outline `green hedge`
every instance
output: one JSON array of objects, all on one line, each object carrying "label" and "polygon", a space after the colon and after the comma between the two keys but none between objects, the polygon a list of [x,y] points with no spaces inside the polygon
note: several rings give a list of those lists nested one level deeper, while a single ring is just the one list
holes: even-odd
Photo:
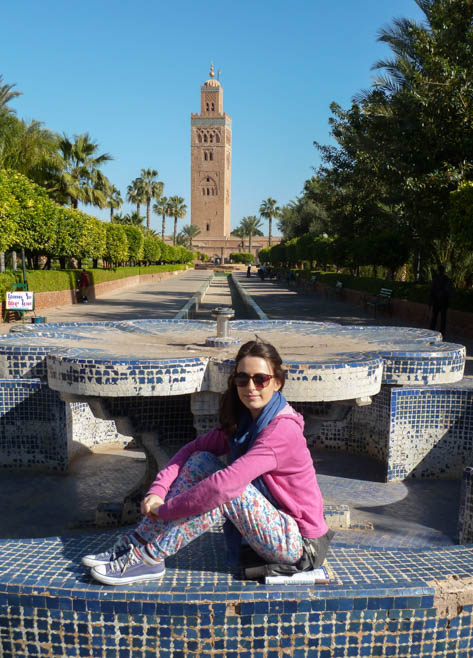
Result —
[{"label": "green hedge", "polygon": [[[80,275],[80,269],[73,269],[69,270],[27,270],[27,277],[29,291],[40,292],[46,292],[75,289],[77,285],[77,280]],[[96,284],[143,274],[182,270],[186,269],[185,265],[177,264],[173,265],[134,266],[102,269],[86,269],[90,275],[92,284]],[[21,269],[18,269],[16,276],[10,271],[0,275],[0,294],[3,301],[6,291],[9,291],[12,283],[22,281]]]},{"label": "green hedge", "polygon": [[[347,274],[340,273],[303,270],[292,270],[297,279],[311,278],[314,274],[318,281],[327,285],[335,287],[337,281],[342,281],[345,288],[366,292],[372,294],[377,294],[381,288],[388,288],[393,290],[393,298],[428,304],[430,284],[410,282],[402,282],[385,279],[362,277],[357,277]],[[473,289],[456,289],[451,301],[451,308],[457,310],[467,312],[473,312]]]}]

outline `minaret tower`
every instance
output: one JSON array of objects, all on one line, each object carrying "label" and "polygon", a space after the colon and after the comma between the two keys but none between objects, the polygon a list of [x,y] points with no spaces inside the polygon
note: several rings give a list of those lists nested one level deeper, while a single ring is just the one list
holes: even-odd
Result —
[{"label": "minaret tower", "polygon": [[191,114],[191,223],[199,227],[201,231],[198,239],[215,238],[223,239],[230,237],[231,190],[232,120],[223,110],[223,89],[219,81],[215,79],[214,69],[212,63],[209,78],[201,87],[201,114]]}]

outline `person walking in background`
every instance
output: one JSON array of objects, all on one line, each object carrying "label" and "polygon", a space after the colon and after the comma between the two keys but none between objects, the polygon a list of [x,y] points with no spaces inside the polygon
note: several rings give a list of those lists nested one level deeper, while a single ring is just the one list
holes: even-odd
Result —
[{"label": "person walking in background", "polygon": [[429,306],[431,309],[431,318],[430,329],[435,330],[439,313],[440,315],[440,330],[443,336],[445,333],[447,312],[453,290],[453,285],[451,280],[445,273],[445,269],[443,265],[439,265],[437,271],[432,280],[429,297]]},{"label": "person walking in background", "polygon": [[86,270],[83,268],[79,278],[79,293],[80,301],[84,303],[88,303],[88,297],[90,282],[90,276]]},{"label": "person walking in background", "polygon": [[[315,569],[323,563],[333,534],[324,520],[322,496],[318,485],[311,455],[303,434],[304,420],[286,401],[282,393],[285,377],[280,356],[272,344],[252,340],[240,348],[221,405],[219,426],[184,446],[158,474],[141,506],[143,518],[136,528],[103,553],[86,555],[82,560],[84,565],[90,567],[92,578],[109,586],[162,578],[165,571],[164,560],[197,537],[223,521],[229,564],[239,564],[242,538],[263,561],[268,575]],[[218,458],[226,454],[230,457],[226,467]]]}]

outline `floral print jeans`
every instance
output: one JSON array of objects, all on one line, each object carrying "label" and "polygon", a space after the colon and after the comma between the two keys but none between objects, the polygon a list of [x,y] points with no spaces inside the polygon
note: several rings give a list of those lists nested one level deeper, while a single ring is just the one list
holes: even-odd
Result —
[{"label": "floral print jeans", "polygon": [[[212,527],[228,519],[233,523],[251,547],[255,551],[268,562],[276,563],[295,564],[303,554],[303,543],[297,523],[291,516],[275,508],[254,485],[249,484],[239,496],[215,508],[201,514],[169,521],[155,520],[145,517],[136,528],[135,532],[148,543],[148,550],[157,559],[163,559],[173,554]],[[185,491],[223,467],[219,459],[209,452],[195,452],[184,464],[169,491],[167,498],[175,496]]]}]

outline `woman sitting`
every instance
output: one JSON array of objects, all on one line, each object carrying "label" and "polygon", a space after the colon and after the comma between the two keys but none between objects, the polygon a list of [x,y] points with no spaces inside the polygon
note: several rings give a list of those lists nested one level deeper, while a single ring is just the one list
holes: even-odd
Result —
[{"label": "woman sitting", "polygon": [[[281,392],[285,379],[281,357],[271,344],[251,340],[240,348],[227,390],[221,399],[220,426],[185,445],[158,474],[141,506],[143,519],[132,533],[123,536],[105,553],[84,556],[82,563],[91,568],[91,575],[99,582],[112,585],[161,578],[165,572],[165,559],[212,527],[225,521],[225,534],[231,562],[238,563],[242,538],[274,571],[287,572],[317,568],[324,561],[332,534],[325,523],[322,498],[311,457],[303,432],[303,418],[286,401]],[[225,467],[218,458],[229,454],[229,465]]]}]

